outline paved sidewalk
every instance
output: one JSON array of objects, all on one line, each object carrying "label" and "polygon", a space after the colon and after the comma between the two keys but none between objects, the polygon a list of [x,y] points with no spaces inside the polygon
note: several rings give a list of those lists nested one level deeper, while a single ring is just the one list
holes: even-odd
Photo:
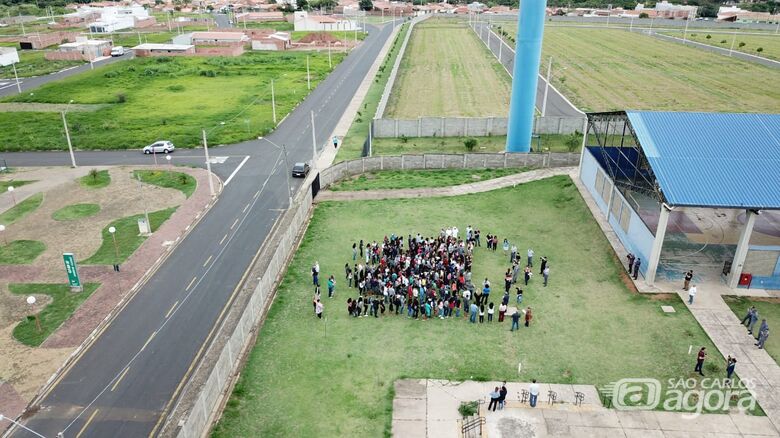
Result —
[{"label": "paved sidewalk", "polygon": [[[751,392],[776,428],[780,431],[780,367],[766,352],[754,346],[755,339],[748,335],[745,327],[741,326],[738,318],[723,300],[722,295],[758,296],[763,297],[776,295],[762,289],[730,289],[722,282],[707,282],[696,285],[699,290],[693,305],[688,305],[690,311],[724,357],[731,355],[737,358],[736,374],[742,379],[756,384]],[[626,259],[627,252],[615,233],[607,222],[606,218],[596,205],[591,195],[578,179],[575,168],[571,176],[582,196],[621,262]],[[681,284],[664,281],[656,282],[655,286],[650,287],[641,278],[633,282],[640,293],[677,293],[687,305],[687,293],[681,289]]]},{"label": "paved sidewalk", "polygon": [[316,197],[314,202],[333,201],[349,201],[381,199],[418,198],[423,197],[456,196],[490,191],[559,175],[568,175],[577,169],[570,167],[560,167],[558,168],[547,168],[529,171],[473,183],[447,187],[387,190],[343,191],[332,191],[328,190],[322,191]]}]

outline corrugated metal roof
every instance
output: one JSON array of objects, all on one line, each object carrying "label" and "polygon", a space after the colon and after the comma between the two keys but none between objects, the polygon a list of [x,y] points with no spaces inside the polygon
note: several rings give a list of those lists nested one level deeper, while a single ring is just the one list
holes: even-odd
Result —
[{"label": "corrugated metal roof", "polygon": [[626,111],[627,115],[669,205],[767,209],[780,209],[780,114],[747,114]]}]

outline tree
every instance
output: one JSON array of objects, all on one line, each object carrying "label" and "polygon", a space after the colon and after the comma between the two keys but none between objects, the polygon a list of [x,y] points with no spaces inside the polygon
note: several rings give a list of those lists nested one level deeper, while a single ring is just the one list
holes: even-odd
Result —
[{"label": "tree", "polygon": [[359,2],[359,6],[361,10],[365,11],[369,11],[373,10],[373,4],[372,0],[360,0]]},{"label": "tree", "polygon": [[569,135],[565,140],[565,144],[569,152],[574,152],[580,145],[582,141],[582,134],[579,133],[579,131],[575,131],[574,133]]},{"label": "tree", "polygon": [[638,17],[640,19],[644,19],[649,18],[649,15],[647,13],[643,12],[641,12]]},{"label": "tree", "polygon": [[296,3],[298,10],[307,10],[309,9],[309,5],[308,0],[297,0]]},{"label": "tree", "polygon": [[464,140],[464,145],[469,152],[473,151],[478,144],[478,143],[477,139],[473,138],[468,138]]}]

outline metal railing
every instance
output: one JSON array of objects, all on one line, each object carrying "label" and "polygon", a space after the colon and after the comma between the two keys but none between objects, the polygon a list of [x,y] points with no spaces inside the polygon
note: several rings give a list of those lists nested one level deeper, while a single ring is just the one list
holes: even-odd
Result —
[{"label": "metal railing", "polygon": [[481,416],[477,416],[466,422],[465,420],[461,430],[463,438],[464,437],[470,436],[472,432],[476,432],[478,435],[476,436],[482,436],[482,428],[486,423],[486,419]]}]

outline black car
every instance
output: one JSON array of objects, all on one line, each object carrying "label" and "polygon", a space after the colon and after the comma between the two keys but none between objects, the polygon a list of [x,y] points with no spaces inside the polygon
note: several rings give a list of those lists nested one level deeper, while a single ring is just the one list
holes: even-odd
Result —
[{"label": "black car", "polygon": [[309,164],[301,162],[297,163],[295,163],[292,170],[292,176],[295,177],[300,177],[305,178],[308,174],[310,170],[310,168]]}]

